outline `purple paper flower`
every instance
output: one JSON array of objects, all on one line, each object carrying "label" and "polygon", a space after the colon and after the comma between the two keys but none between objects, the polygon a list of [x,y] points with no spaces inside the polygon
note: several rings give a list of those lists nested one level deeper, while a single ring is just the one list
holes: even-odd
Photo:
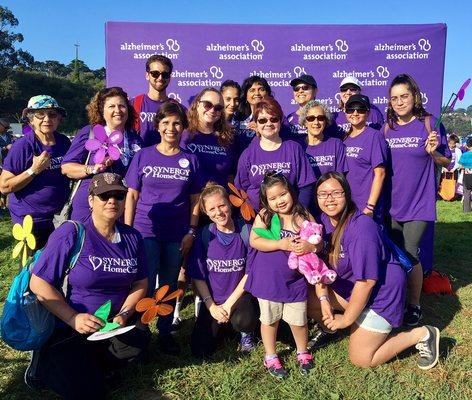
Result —
[{"label": "purple paper flower", "polygon": [[94,125],[93,130],[94,138],[88,139],[85,144],[85,148],[90,151],[96,151],[92,161],[96,164],[102,163],[107,156],[111,159],[115,160],[119,159],[120,155],[120,151],[118,145],[122,143],[123,139],[123,134],[119,131],[114,131],[108,136],[105,129],[102,125]]},{"label": "purple paper flower", "polygon": [[465,90],[469,85],[471,81],[471,80],[469,77],[463,84],[457,93],[456,97],[455,98],[450,107],[451,112],[453,110],[454,110],[455,105],[458,99],[459,100],[463,100],[465,94]]}]

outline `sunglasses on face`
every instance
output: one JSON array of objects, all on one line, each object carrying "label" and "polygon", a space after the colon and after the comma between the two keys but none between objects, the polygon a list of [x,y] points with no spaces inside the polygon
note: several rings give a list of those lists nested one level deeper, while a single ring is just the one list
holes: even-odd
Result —
[{"label": "sunglasses on face", "polygon": [[36,111],[34,114],[34,116],[38,119],[43,120],[47,115],[49,119],[56,119],[60,116],[59,115],[57,112],[53,111]]},{"label": "sunglasses on face", "polygon": [[313,121],[318,120],[320,122],[325,122],[326,120],[326,116],[322,115],[310,115],[305,118],[307,122],[315,122]]},{"label": "sunglasses on face", "polygon": [[163,72],[157,71],[159,70],[155,70],[153,71],[148,71],[148,72],[153,78],[157,79],[162,76],[162,79],[167,80],[171,77],[171,75],[170,73],[165,71]]},{"label": "sunglasses on face", "polygon": [[271,117],[269,118],[261,118],[257,120],[257,123],[262,124],[262,125],[265,124],[270,121],[272,123],[277,123],[281,120],[280,119],[279,117]]},{"label": "sunglasses on face", "polygon": [[345,92],[350,91],[352,93],[358,93],[360,90],[358,88],[352,87],[342,87],[341,89],[340,87],[340,92]]},{"label": "sunglasses on face", "polygon": [[213,108],[215,112],[221,112],[224,108],[224,106],[219,104],[214,104],[209,101],[201,100],[200,102],[205,110],[208,111],[212,110]]},{"label": "sunglasses on face", "polygon": [[320,199],[326,199],[330,196],[333,198],[340,198],[344,196],[345,192],[341,190],[334,190],[336,191],[328,192],[320,192],[317,194],[317,198]]},{"label": "sunglasses on face", "polygon": [[111,198],[113,198],[118,201],[122,201],[124,200],[126,196],[126,192],[106,192],[104,193],[96,195],[98,196],[98,197],[101,201],[106,202]]},{"label": "sunglasses on face", "polygon": [[346,114],[353,114],[356,110],[358,114],[362,114],[363,115],[367,113],[367,109],[361,108],[348,108],[345,110]]},{"label": "sunglasses on face", "polygon": [[300,91],[301,90],[306,91],[310,89],[310,86],[306,85],[302,85],[294,87],[293,86],[293,91],[296,92]]}]

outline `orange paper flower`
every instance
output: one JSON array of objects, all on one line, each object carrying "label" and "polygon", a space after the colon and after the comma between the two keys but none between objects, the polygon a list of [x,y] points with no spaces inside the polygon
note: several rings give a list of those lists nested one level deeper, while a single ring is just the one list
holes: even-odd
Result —
[{"label": "orange paper flower", "polygon": [[253,208],[249,202],[248,194],[243,190],[238,190],[232,183],[228,183],[229,187],[234,194],[230,194],[229,197],[230,200],[233,205],[240,208],[242,217],[247,221],[251,221],[251,219],[255,218],[255,212]]},{"label": "orange paper flower", "polygon": [[169,285],[164,285],[157,290],[154,298],[144,298],[139,301],[136,305],[135,309],[139,312],[144,312],[141,318],[141,322],[144,324],[149,324],[157,316],[164,316],[168,315],[173,312],[174,308],[172,305],[167,304],[163,303],[183,295],[183,291],[179,289],[173,292],[166,296],[169,289]]}]

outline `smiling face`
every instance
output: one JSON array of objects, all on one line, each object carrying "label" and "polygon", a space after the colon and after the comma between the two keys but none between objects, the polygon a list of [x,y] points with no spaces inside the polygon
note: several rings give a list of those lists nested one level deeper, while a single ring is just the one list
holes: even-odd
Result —
[{"label": "smiling face", "polygon": [[285,187],[282,183],[277,183],[266,189],[267,202],[271,210],[279,214],[287,215],[290,214],[293,206],[293,200],[291,195],[289,189]]},{"label": "smiling face", "polygon": [[340,89],[340,94],[343,104],[346,104],[347,101],[352,95],[361,93],[360,92],[360,88],[357,86],[353,84],[345,84],[347,85],[343,85]]},{"label": "smiling face", "polygon": [[197,107],[197,111],[199,122],[202,126],[213,126],[218,120],[220,118],[224,108],[224,103],[222,97],[219,93],[211,91],[207,91],[202,95],[200,99]]},{"label": "smiling face", "polygon": [[[149,86],[153,89],[158,92],[162,92],[166,89],[170,82],[170,72],[169,68],[160,62],[156,61],[157,62],[152,62],[149,66],[149,71],[146,72],[146,79],[149,83]],[[164,73],[164,76],[161,74]],[[154,77],[158,75],[158,77]]]},{"label": "smiling face", "polygon": [[226,228],[232,225],[231,210],[230,205],[228,201],[224,196],[219,193],[215,193],[207,196],[204,199],[204,205],[205,213],[207,214],[211,221],[215,223],[218,227],[222,228]]},{"label": "smiling face", "polygon": [[344,191],[340,183],[334,178],[330,178],[324,182],[318,187],[317,192],[317,196],[318,204],[322,212],[323,212],[329,217],[334,220],[338,220],[342,214],[346,206],[346,200],[345,196]]},{"label": "smiling face", "polygon": [[[318,137],[322,134],[325,129],[327,125],[327,120],[323,108],[319,107],[320,106],[315,106],[308,110],[306,117],[307,118],[305,124],[307,128],[309,136]],[[312,120],[314,121],[309,121]]]},{"label": "smiling face", "polygon": [[62,118],[58,111],[54,109],[44,109],[40,110],[33,111],[33,117],[29,120],[35,133],[45,135],[52,135],[54,131],[56,131],[59,124]]},{"label": "smiling face", "polygon": [[232,87],[228,87],[223,90],[222,94],[224,102],[225,110],[225,115],[227,119],[230,119],[234,114],[237,109],[239,104],[239,100],[238,91],[236,88]]},{"label": "smiling face", "polygon": [[415,100],[412,92],[406,84],[399,84],[392,87],[390,91],[390,102],[393,109],[396,114],[400,117],[407,118],[413,115],[414,102]]},{"label": "smiling face", "polygon": [[174,147],[179,145],[181,135],[184,129],[181,119],[178,115],[170,115],[160,120],[158,126],[158,130],[160,134],[162,143],[164,143]]},{"label": "smiling face", "polygon": [[249,89],[246,96],[247,102],[252,106],[254,106],[265,98],[268,94],[265,88],[261,84],[256,82]]},{"label": "smiling face", "polygon": [[369,113],[367,109],[362,105],[358,103],[354,103],[349,105],[350,108],[346,107],[345,112],[347,120],[353,126],[357,128],[361,128],[365,126]]},{"label": "smiling face", "polygon": [[105,99],[103,113],[103,117],[108,128],[110,128],[112,131],[118,129],[124,129],[124,126],[128,118],[128,111],[127,100],[120,96],[113,96]]},{"label": "smiling face", "polygon": [[294,98],[296,102],[301,106],[299,107],[303,107],[307,102],[316,98],[317,89],[312,86],[305,83],[298,83],[293,89]]},{"label": "smiling face", "polygon": [[256,122],[257,126],[257,132],[262,138],[270,140],[279,139],[279,134],[281,127],[281,121],[279,117],[268,113],[264,108],[259,114]]}]

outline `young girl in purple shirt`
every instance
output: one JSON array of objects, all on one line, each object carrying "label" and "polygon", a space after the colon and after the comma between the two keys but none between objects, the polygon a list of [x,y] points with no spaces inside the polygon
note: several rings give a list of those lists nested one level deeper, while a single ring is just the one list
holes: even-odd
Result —
[{"label": "young girl in purple shirt", "polygon": [[[289,252],[293,251],[298,255],[317,250],[317,246],[300,239],[298,233],[303,220],[313,220],[312,216],[298,201],[293,189],[283,174],[275,172],[267,172],[260,188],[260,200],[262,207],[254,222],[250,237],[250,245],[257,250],[252,261],[245,288],[258,299],[260,308],[261,334],[265,352],[264,364],[271,375],[280,378],[287,378],[287,372],[283,367],[276,353],[276,340],[279,323],[281,319],[289,324],[296,343],[297,355],[301,374],[307,374],[313,366],[311,354],[307,350],[307,284],[303,275],[296,270],[288,268],[288,260]],[[279,216],[281,229],[279,240],[269,240],[258,235],[254,228],[271,229],[272,219],[275,215]]]}]

